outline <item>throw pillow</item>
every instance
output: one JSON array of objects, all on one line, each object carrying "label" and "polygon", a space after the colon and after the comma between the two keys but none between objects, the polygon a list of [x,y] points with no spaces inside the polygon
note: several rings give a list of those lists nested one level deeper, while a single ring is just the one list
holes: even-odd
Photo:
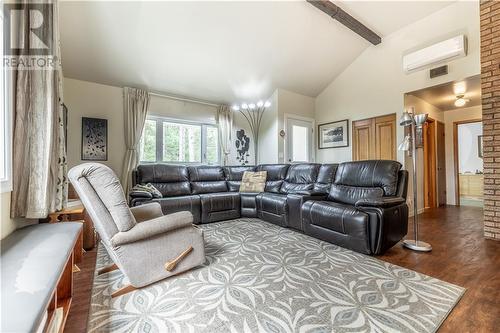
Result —
[{"label": "throw pillow", "polygon": [[243,175],[240,187],[240,192],[252,192],[257,193],[264,192],[267,176],[267,171],[253,172],[245,171]]}]

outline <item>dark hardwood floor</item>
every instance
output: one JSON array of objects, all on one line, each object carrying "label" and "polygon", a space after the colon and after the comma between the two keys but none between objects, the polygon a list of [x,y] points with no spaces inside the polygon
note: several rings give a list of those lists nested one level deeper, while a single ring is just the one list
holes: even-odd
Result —
[{"label": "dark hardwood floor", "polygon": [[[467,288],[465,294],[440,328],[439,332],[497,332],[500,328],[500,242],[483,239],[483,212],[481,208],[475,207],[464,207],[447,206],[429,210],[420,215],[419,232],[421,240],[431,243],[433,251],[429,253],[419,253],[396,246],[385,253],[380,259],[402,266],[457,285]],[[410,228],[407,238],[413,238],[412,220],[410,219]]]},{"label": "dark hardwood floor", "polygon": [[90,299],[92,287],[95,268],[97,251],[94,249],[84,253],[82,262],[78,266],[81,271],[74,274],[73,287],[73,297],[72,302],[64,331],[66,333],[86,333],[87,329],[87,323],[90,306]]},{"label": "dark hardwood floor", "polygon": [[[430,243],[433,247],[433,251],[429,253],[418,253],[403,248],[398,244],[383,255],[378,258],[466,288],[466,293],[439,329],[439,333],[450,332],[498,332],[500,325],[500,242],[483,239],[483,226],[482,209],[474,207],[462,207],[448,206],[429,210],[420,215],[420,239]],[[95,250],[86,253],[79,273],[75,275],[75,292],[65,331],[72,333],[86,332],[86,326],[90,301],[90,294],[96,255]],[[409,239],[413,233],[410,221]]]}]

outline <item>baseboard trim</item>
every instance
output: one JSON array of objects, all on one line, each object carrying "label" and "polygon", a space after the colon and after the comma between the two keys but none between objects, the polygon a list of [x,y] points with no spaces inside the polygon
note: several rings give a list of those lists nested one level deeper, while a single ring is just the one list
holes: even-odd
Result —
[{"label": "baseboard trim", "polygon": [[[417,211],[418,215],[422,214],[425,210],[425,208],[422,208]],[[413,217],[414,213],[413,215],[413,211],[412,209],[409,213],[409,217]]]}]

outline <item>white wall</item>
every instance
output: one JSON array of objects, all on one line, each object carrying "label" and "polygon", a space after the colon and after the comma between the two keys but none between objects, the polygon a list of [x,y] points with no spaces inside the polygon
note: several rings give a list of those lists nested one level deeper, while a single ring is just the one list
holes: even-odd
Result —
[{"label": "white wall", "polygon": [[303,95],[282,89],[277,89],[269,99],[272,104],[270,108],[266,110],[259,133],[259,154],[260,158],[259,163],[285,163],[285,154],[286,138],[279,137],[279,133],[282,129],[286,131],[285,116],[296,116],[314,119],[315,98]]},{"label": "white wall", "polygon": [[108,157],[107,161],[98,161],[112,168],[119,177],[121,175],[122,165],[125,152],[124,133],[123,100],[122,89],[118,87],[108,86],[86,81],[64,78],[64,102],[68,109],[68,147],[67,151],[68,159],[68,169],[76,165],[86,162],[81,160],[81,137],[82,117],[102,118],[107,119],[108,131]]},{"label": "white wall", "polygon": [[[282,89],[278,89],[278,162],[281,163],[286,163],[285,158],[286,150],[287,132],[286,116],[298,116],[299,119],[304,117],[314,119],[315,115],[314,112],[315,102],[314,98]],[[285,130],[285,137],[283,138],[279,136],[281,130]]]},{"label": "white wall", "polygon": [[[346,119],[356,120],[393,113],[397,113],[398,119],[404,107],[404,93],[447,82],[472,76],[480,73],[479,17],[479,2],[456,2],[419,21],[415,22],[388,36],[383,38],[382,43],[377,46],[371,46],[366,50],[331,83],[324,90],[316,99],[315,116],[318,124]],[[428,69],[409,74],[405,74],[402,69],[402,55],[409,50],[426,46],[430,44],[460,33],[467,35],[469,47],[469,56],[449,62],[449,74],[435,79],[430,79]],[[349,147],[344,148],[316,150],[317,162],[339,162],[351,160],[352,156],[352,139]],[[397,133],[398,143],[403,139],[403,129],[398,126]],[[398,160],[404,162],[403,152],[398,152]]]},{"label": "white wall", "polygon": [[475,173],[478,171],[483,172],[483,160],[479,157],[478,150],[478,136],[482,135],[483,132],[482,127],[482,122],[462,124],[458,126],[457,134],[459,158],[459,173]]},{"label": "white wall", "polygon": [[154,115],[168,117],[176,119],[186,120],[211,124],[216,124],[217,111],[217,107],[208,105],[170,99],[153,95],[150,100],[149,113],[150,115]]},{"label": "white wall", "polygon": [[34,224],[38,222],[38,220],[19,218],[10,218],[10,206],[11,192],[1,193],[0,204],[0,217],[1,221],[0,226],[1,236],[0,234],[0,239],[4,238],[14,231],[15,229],[29,225]]},{"label": "white wall", "polygon": [[279,152],[278,144],[279,138],[278,107],[278,91],[277,89],[268,100],[271,102],[271,106],[264,113],[259,133],[259,157],[258,164],[274,163],[278,163],[278,150]]},{"label": "white wall", "polygon": [[482,109],[480,105],[473,107],[444,111],[445,129],[445,139],[446,161],[446,173],[447,177],[446,181],[447,189],[447,203],[450,205],[456,205],[455,194],[455,178],[454,155],[453,132],[453,123],[461,121],[470,120],[482,119]]},{"label": "white wall", "polygon": [[[122,88],[73,79],[64,78],[64,99],[68,109],[68,167],[70,168],[85,161],[81,161],[81,117],[92,117],[108,119],[108,160],[101,162],[111,167],[120,176],[122,169],[122,164],[125,152],[123,106]],[[184,101],[180,101],[156,96],[151,96],[149,114],[178,119],[214,124],[216,123],[217,107]],[[236,130],[243,128],[248,136],[251,136],[248,124],[239,113],[235,113],[233,135],[236,136]],[[231,146],[230,164],[236,165],[240,164],[236,159],[236,149],[233,142]],[[254,163],[253,138],[251,138],[250,161],[250,165]],[[277,149],[277,138],[275,144],[262,144],[267,149],[270,156],[273,145]],[[276,126],[276,121],[270,121],[269,124]],[[265,150],[263,154],[267,154]]]}]

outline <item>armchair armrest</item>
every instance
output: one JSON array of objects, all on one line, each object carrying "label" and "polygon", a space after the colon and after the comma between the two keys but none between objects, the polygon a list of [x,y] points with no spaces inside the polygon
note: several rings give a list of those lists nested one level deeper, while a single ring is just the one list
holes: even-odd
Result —
[{"label": "armchair armrest", "polygon": [[137,222],[142,222],[148,220],[149,220],[163,216],[163,211],[162,213],[161,205],[157,202],[151,202],[149,203],[148,203],[133,207],[130,208],[130,210],[134,216]]},{"label": "armchair armrest", "polygon": [[123,245],[150,238],[151,237],[181,228],[189,226],[193,223],[193,215],[189,212],[183,211],[159,217],[136,224],[133,228],[127,231],[116,233],[111,239],[111,243],[113,247],[117,247]]},{"label": "armchair armrest", "polygon": [[362,199],[358,200],[355,204],[356,207],[372,207],[387,208],[397,206],[406,202],[405,198],[399,197],[381,197],[383,198],[371,199]]}]

